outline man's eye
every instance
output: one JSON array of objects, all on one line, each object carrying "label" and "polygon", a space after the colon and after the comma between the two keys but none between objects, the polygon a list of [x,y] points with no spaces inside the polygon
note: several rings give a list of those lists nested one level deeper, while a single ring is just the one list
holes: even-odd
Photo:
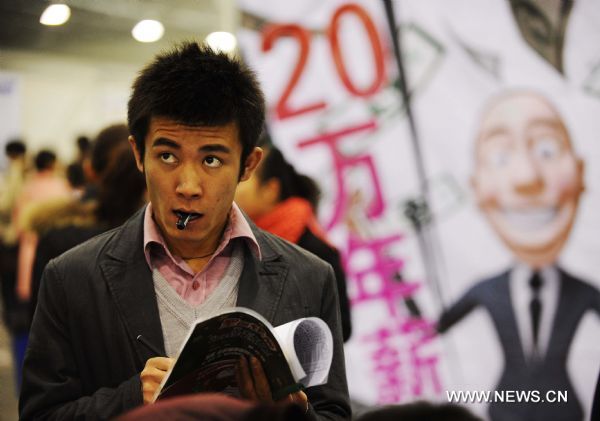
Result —
[{"label": "man's eye", "polygon": [[162,161],[166,163],[173,163],[175,162],[175,158],[173,154],[166,152],[162,153],[159,156],[161,160]]},{"label": "man's eye", "polygon": [[204,161],[206,165],[212,168],[216,168],[221,166],[222,165],[222,161],[218,158],[213,156],[209,156],[205,158]]}]

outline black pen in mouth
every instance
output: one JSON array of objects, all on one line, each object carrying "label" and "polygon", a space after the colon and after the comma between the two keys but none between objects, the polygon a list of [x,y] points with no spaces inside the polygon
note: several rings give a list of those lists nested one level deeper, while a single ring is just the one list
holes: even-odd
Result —
[{"label": "black pen in mouth", "polygon": [[177,229],[181,230],[185,229],[189,222],[202,216],[202,214],[193,212],[175,211],[174,212],[178,218],[176,225]]}]

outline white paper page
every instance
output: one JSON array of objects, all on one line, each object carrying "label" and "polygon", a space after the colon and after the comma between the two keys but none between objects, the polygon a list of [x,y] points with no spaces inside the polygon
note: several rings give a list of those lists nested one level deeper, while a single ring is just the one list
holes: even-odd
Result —
[{"label": "white paper page", "polygon": [[276,327],[272,329],[281,347],[286,359],[288,362],[295,380],[298,381],[306,377],[306,373],[302,367],[294,349],[294,334],[296,327],[303,319],[298,319]]},{"label": "white paper page", "polygon": [[305,387],[309,387],[326,383],[333,355],[333,343],[331,331],[324,321],[315,317],[296,320],[275,328],[275,331],[280,339],[282,347],[286,356],[291,355],[294,357],[289,359],[293,374],[296,376],[294,364],[298,364],[301,368],[303,374],[297,378]]}]

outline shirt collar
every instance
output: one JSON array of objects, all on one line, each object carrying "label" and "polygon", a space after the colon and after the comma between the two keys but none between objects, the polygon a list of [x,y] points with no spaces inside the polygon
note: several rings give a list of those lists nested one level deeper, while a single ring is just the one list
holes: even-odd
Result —
[{"label": "shirt collar", "polygon": [[545,284],[556,284],[560,278],[557,267],[554,265],[548,265],[536,270],[521,262],[516,262],[516,263],[511,271],[511,282],[516,284],[515,286],[520,291],[530,291],[529,280],[535,271],[538,272]]},{"label": "shirt collar", "polygon": [[[260,260],[262,259],[260,247],[248,222],[239,208],[234,202],[229,213],[225,231],[218,247],[213,255],[218,255],[222,253],[232,240],[238,238],[243,239],[254,255]],[[176,259],[171,253],[158,227],[153,218],[153,209],[150,202],[145,209],[143,228],[143,234],[144,238],[143,243],[145,257],[148,265],[152,268],[150,251],[153,244],[156,245],[165,252],[170,259],[176,262],[181,259]]]}]

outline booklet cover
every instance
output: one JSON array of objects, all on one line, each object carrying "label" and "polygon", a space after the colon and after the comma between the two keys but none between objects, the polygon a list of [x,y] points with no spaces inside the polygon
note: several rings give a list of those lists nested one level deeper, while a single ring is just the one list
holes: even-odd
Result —
[{"label": "booklet cover", "polygon": [[330,329],[324,321],[315,317],[297,319],[275,328],[258,313],[250,309],[238,307],[225,310],[213,317],[195,322],[181,348],[175,363],[166,376],[157,392],[156,400],[186,394],[202,392],[218,392],[235,396],[239,395],[235,373],[236,366],[240,356],[256,357],[261,363],[269,383],[274,400],[278,400],[289,394],[306,387],[324,384],[327,380],[333,354],[333,343]]}]

